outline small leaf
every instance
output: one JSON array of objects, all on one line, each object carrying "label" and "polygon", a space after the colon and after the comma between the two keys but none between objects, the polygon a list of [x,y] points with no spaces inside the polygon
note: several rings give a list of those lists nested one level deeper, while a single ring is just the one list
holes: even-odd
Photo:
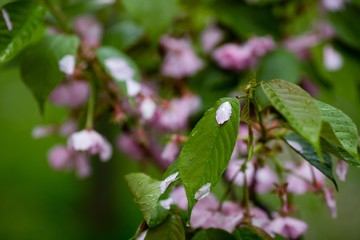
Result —
[{"label": "small leaf", "polygon": [[168,210],[164,208],[158,203],[150,219],[148,226],[151,228],[152,228],[160,224],[166,219],[169,214],[169,212]]},{"label": "small leaf", "polygon": [[[336,188],[337,189],[339,188],[338,187],[332,172],[332,163],[330,155],[326,152],[323,152],[324,163],[321,162],[314,147],[307,141],[303,138],[295,133],[290,133],[283,137],[286,143],[299,154],[307,161],[321,172],[328,178],[332,181]],[[301,148],[298,147],[300,146]]]},{"label": "small leaf", "polygon": [[347,163],[357,167],[360,167],[360,162],[355,158],[348,153],[348,152],[334,144],[333,144],[322,138],[321,139],[321,146],[323,150],[334,155],[334,156],[347,162]]},{"label": "small leaf", "polygon": [[319,142],[319,137],[322,123],[320,110],[314,99],[305,91],[303,89],[296,85],[280,79],[276,79],[266,83],[262,83],[261,86],[273,106],[287,121],[293,129],[311,143],[319,153],[320,149]]},{"label": "small leaf", "polygon": [[138,206],[144,218],[148,225],[150,225],[151,218],[157,207],[159,198],[161,194],[160,189],[160,181],[152,179],[152,178],[142,173],[133,173],[125,176],[125,179],[127,183],[135,202]]},{"label": "small leaf", "polygon": [[248,228],[244,227],[242,228],[238,228],[234,230],[233,234],[236,238],[238,240],[263,240],[265,239],[261,237],[252,230]]},{"label": "small leaf", "polygon": [[[96,55],[102,65],[106,71],[113,79],[119,86],[122,91],[128,96],[133,97],[139,89],[134,92],[131,88],[136,84],[135,88],[140,87],[140,72],[135,62],[129,57],[118,50],[114,48],[110,47],[101,47],[96,50]],[[123,67],[125,68],[117,69],[117,68],[122,62],[128,65]],[[124,74],[123,71],[133,71],[133,73]],[[130,77],[130,79],[126,78],[121,78],[125,75],[129,75],[126,77]],[[109,64],[109,60],[114,62],[114,64]],[[114,61],[119,61],[117,63]]]},{"label": "small leaf", "polygon": [[217,229],[209,228],[211,229],[202,230],[198,231],[192,239],[193,240],[236,240],[236,238],[226,231],[225,231],[221,229]]},{"label": "small leaf", "polygon": [[149,1],[139,0],[123,0],[123,4],[127,12],[132,15],[134,19],[138,21],[150,35],[151,37],[156,38],[166,30],[170,25],[177,11],[178,7],[178,0],[153,0]]},{"label": "small leaf", "polygon": [[[325,138],[326,140],[343,148],[354,157],[358,159],[358,150],[357,152],[359,138],[356,126],[350,118],[340,110],[320,101],[316,101],[321,110],[322,120],[330,125],[330,130],[328,127],[326,132],[322,132],[321,136]],[[329,130],[332,135],[329,135]]]},{"label": "small leaf", "polygon": [[146,240],[185,240],[185,233],[183,224],[181,219],[182,218],[177,215],[171,215],[161,224],[157,226],[154,228],[150,228],[147,233],[145,239]]},{"label": "small leaf", "polygon": [[45,14],[45,10],[41,5],[28,1],[21,1],[7,4],[3,8],[6,12],[9,18],[12,28],[10,31],[8,27],[2,17],[1,12],[0,14],[1,18],[0,23],[0,65],[14,57],[23,47],[27,45],[42,22]]},{"label": "small leaf", "polygon": [[[195,195],[198,190],[206,184],[210,183],[213,188],[216,185],[227,166],[234,148],[237,136],[239,124],[240,106],[238,100],[233,98],[222,98],[215,103],[214,107],[208,110],[192,131],[189,138],[182,149],[179,159],[179,165],[180,177],[185,188],[189,205],[189,219],[191,214],[192,209],[196,202]],[[230,119],[220,126],[216,121],[216,112],[221,104],[225,102],[229,102],[232,108],[232,113]]]},{"label": "small leaf", "polygon": [[22,79],[27,86],[29,87],[39,104],[41,112],[43,112],[43,105],[48,96],[51,92],[63,79],[65,75],[64,73],[60,71],[59,62],[65,55],[76,55],[80,40],[77,36],[52,35],[51,36],[47,36],[42,40],[33,46],[29,47],[25,53],[21,63],[21,71]]}]

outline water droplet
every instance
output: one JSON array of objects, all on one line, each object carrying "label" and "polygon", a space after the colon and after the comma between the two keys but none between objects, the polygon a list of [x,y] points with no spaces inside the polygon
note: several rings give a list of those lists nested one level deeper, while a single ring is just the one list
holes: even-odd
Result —
[{"label": "water droplet", "polygon": [[306,100],[306,104],[308,104],[308,105],[312,102],[309,100],[310,99]]},{"label": "water droplet", "polygon": [[197,134],[197,130],[195,131],[191,134],[191,136],[195,136]]},{"label": "water droplet", "polygon": [[292,90],[293,92],[293,88],[292,88],[287,89],[291,92]]}]

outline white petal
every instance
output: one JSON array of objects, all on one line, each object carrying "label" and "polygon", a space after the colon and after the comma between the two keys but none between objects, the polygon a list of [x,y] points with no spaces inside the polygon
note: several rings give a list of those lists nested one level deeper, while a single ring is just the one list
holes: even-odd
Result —
[{"label": "white petal", "polygon": [[147,230],[143,232],[142,232],[140,236],[135,239],[137,240],[144,240],[146,236],[148,230]]},{"label": "white petal", "polygon": [[141,103],[140,107],[140,111],[144,119],[148,120],[152,118],[154,114],[156,109],[156,105],[152,99],[148,98],[147,98]]},{"label": "white petal", "polygon": [[303,149],[301,145],[297,142],[289,140],[286,142],[293,148],[297,151],[301,153],[303,153]]},{"label": "white petal", "polygon": [[344,161],[343,160],[339,160],[337,164],[336,172],[338,176],[341,181],[345,181],[345,179],[347,172],[348,168],[348,164]]},{"label": "white petal", "polygon": [[59,67],[60,71],[61,71],[68,75],[72,75],[74,71],[75,67],[75,56],[71,55],[65,55],[59,62]]},{"label": "white petal", "polygon": [[204,198],[209,195],[211,186],[211,183],[208,183],[204,185],[195,193],[195,198],[196,200],[200,200]]},{"label": "white petal", "polygon": [[174,202],[172,198],[170,198],[163,200],[159,201],[159,204],[164,208],[168,210],[170,210],[170,207],[173,203],[174,205]]},{"label": "white petal", "polygon": [[223,124],[224,123],[229,120],[232,113],[232,109],[230,103],[228,102],[223,102],[219,107],[216,112],[216,120],[219,125]]},{"label": "white petal", "polygon": [[166,191],[167,187],[173,182],[177,180],[177,175],[178,177],[179,172],[177,172],[169,176],[164,180],[160,183],[160,187],[161,193],[162,194]]},{"label": "white petal", "polygon": [[129,96],[133,97],[137,95],[141,90],[141,84],[137,82],[132,79],[127,79],[129,80],[126,80],[127,91]]},{"label": "white petal", "polygon": [[134,77],[135,73],[134,71],[124,59],[116,57],[112,57],[105,60],[105,64],[108,69],[110,70],[110,74],[118,81],[125,81],[126,79],[130,79]]},{"label": "white petal", "polygon": [[10,32],[12,29],[12,23],[8,14],[6,10],[5,9],[1,9],[2,14],[7,27]]},{"label": "white petal", "polygon": [[331,45],[325,45],[323,51],[323,59],[325,68],[329,71],[336,71],[341,69],[343,65],[343,59],[340,53],[335,50]]}]

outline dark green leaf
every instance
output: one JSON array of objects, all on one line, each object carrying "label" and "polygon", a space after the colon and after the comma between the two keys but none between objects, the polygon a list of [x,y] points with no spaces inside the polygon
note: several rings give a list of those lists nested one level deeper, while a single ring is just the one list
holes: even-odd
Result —
[{"label": "dark green leaf", "polygon": [[[238,100],[233,98],[222,98],[215,103],[214,107],[208,110],[192,131],[180,154],[179,163],[180,177],[185,188],[189,205],[189,217],[190,217],[192,209],[197,201],[195,198],[195,194],[203,185],[210,183],[212,189],[219,180],[222,174],[225,170],[227,166],[234,148],[238,131],[240,117],[240,106]],[[226,102],[229,102],[232,108],[232,113],[230,119],[222,125],[219,125],[216,120],[216,112],[221,104]]]},{"label": "dark green leaf", "polygon": [[123,21],[113,26],[107,30],[106,31],[103,38],[103,45],[110,46],[114,47],[121,51],[125,50],[137,43],[143,35],[144,33],[143,29],[133,22],[131,21]]},{"label": "dark green leaf", "polygon": [[164,221],[167,217],[169,215],[169,211],[168,210],[164,208],[158,203],[150,219],[149,224],[148,224],[150,228],[152,228],[158,225]]},{"label": "dark green leaf", "polygon": [[193,240],[236,240],[236,238],[230,234],[228,232],[221,229],[206,229],[198,231],[192,239]]},{"label": "dark green leaf", "polygon": [[[332,168],[332,163],[330,155],[326,152],[323,152],[324,163],[321,162],[314,147],[307,141],[303,138],[295,133],[291,133],[283,137],[284,138],[286,143],[312,165],[318,169],[320,171],[333,182],[336,188],[337,189],[338,189],[337,184],[333,175]],[[296,148],[294,142],[300,145],[302,149]]]},{"label": "dark green leaf", "polygon": [[244,227],[242,228],[238,228],[234,230],[233,234],[236,238],[238,240],[263,240],[265,239],[261,237],[252,230],[248,228]]},{"label": "dark green leaf", "polygon": [[322,138],[321,139],[321,146],[323,150],[334,155],[336,157],[343,160],[352,165],[358,167],[360,167],[360,162],[343,149],[329,142]]},{"label": "dark green leaf", "polygon": [[261,84],[263,90],[274,107],[287,121],[293,129],[311,143],[315,147],[318,152],[320,151],[319,138],[321,127],[321,113],[319,108],[315,101],[308,93],[298,86],[283,80],[277,79]]},{"label": "dark green leaf", "polygon": [[75,57],[79,44],[79,38],[76,36],[52,35],[46,37],[35,45],[28,48],[21,62],[21,71],[22,79],[32,92],[39,104],[41,111],[43,111],[43,105],[48,96],[51,92],[62,80],[64,78],[65,74],[60,71],[59,66],[59,62],[65,55],[74,55]]},{"label": "dark green leaf", "polygon": [[327,131],[333,133],[333,135],[330,135],[325,132],[325,135],[320,135],[326,139],[326,140],[343,148],[354,157],[358,159],[358,150],[357,152],[359,138],[356,126],[350,118],[340,110],[320,101],[316,101],[321,110],[322,120],[330,125],[330,130],[328,127]]},{"label": "dark green leaf", "polygon": [[286,240],[288,239],[278,234],[275,234],[275,240]]},{"label": "dark green leaf", "polygon": [[230,28],[237,34],[241,37],[245,37],[246,38],[250,35],[259,35],[257,36],[271,35],[277,38],[279,35],[278,20],[274,16],[270,8],[263,7],[259,6],[251,6],[247,4],[243,3],[239,1],[217,1],[213,8],[220,22],[226,25]]},{"label": "dark green leaf", "polygon": [[145,239],[146,240],[185,240],[185,233],[183,224],[181,219],[182,218],[177,215],[171,215],[161,224],[157,226],[154,228],[150,228],[147,233]]},{"label": "dark green leaf", "polygon": [[151,218],[156,209],[158,205],[158,201],[161,194],[160,187],[160,181],[152,179],[152,178],[142,173],[133,173],[125,176],[125,179],[133,197],[135,202],[138,206],[144,218],[148,225],[150,225]]},{"label": "dark green leaf", "polygon": [[138,21],[151,36],[155,38],[157,37],[165,31],[171,23],[177,11],[178,7],[178,0],[153,0],[149,1],[139,0],[122,0],[126,11],[132,15],[134,19]]},{"label": "dark green leaf", "polygon": [[3,8],[7,13],[10,19],[12,26],[12,30],[9,30],[5,22],[1,17],[0,26],[0,65],[14,57],[23,47],[27,45],[42,22],[45,14],[45,10],[41,5],[28,1],[21,1],[7,4]]}]

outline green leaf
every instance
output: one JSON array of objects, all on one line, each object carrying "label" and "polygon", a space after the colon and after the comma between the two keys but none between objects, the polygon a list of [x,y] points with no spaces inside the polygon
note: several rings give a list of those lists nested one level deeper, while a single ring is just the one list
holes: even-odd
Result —
[{"label": "green leaf", "polygon": [[123,53],[116,49],[112,47],[100,47],[95,52],[98,59],[103,67],[106,71],[119,86],[122,91],[129,96],[128,93],[127,88],[126,81],[121,81],[114,76],[111,71],[106,64],[106,60],[112,58],[119,58],[125,60],[132,69],[134,70],[135,74],[134,79],[136,82],[140,82],[140,72],[138,67],[134,61],[129,57]]},{"label": "green leaf", "polygon": [[160,181],[153,179],[145,174],[141,173],[133,173],[125,176],[125,179],[133,197],[135,202],[138,206],[144,218],[148,225],[150,226],[151,218],[157,207],[159,198],[161,194],[160,187]]},{"label": "green leaf", "polygon": [[216,1],[213,7],[215,13],[219,21],[230,28],[238,35],[241,37],[246,38],[250,35],[255,35],[260,36],[271,35],[277,38],[280,32],[279,27],[278,21],[273,14],[270,8],[263,7],[259,6],[251,6],[248,4],[237,1]]},{"label": "green leaf", "polygon": [[[238,100],[233,98],[223,98],[218,100],[212,108],[207,111],[192,131],[181,152],[179,159],[179,168],[180,176],[187,194],[189,214],[189,220],[190,218],[192,209],[197,201],[195,198],[195,194],[200,188],[206,184],[211,183],[211,190],[219,180],[222,174],[225,170],[227,166],[234,148],[238,132],[240,117],[240,105]],[[222,125],[219,125],[216,120],[216,112],[221,104],[226,102],[229,102],[232,108],[232,113],[230,119]]]},{"label": "green leaf", "polygon": [[48,96],[51,92],[64,78],[65,74],[60,71],[59,66],[59,62],[65,55],[74,55],[75,57],[80,42],[78,36],[51,35],[44,38],[39,42],[33,46],[29,47],[25,53],[21,63],[21,71],[22,79],[32,92],[39,104],[41,112],[43,112],[43,105]]},{"label": "green leaf", "polygon": [[359,160],[350,155],[348,152],[334,144],[331,143],[322,138],[321,139],[321,146],[324,151],[332,154],[336,157],[345,161],[349,164],[354,165],[352,166],[360,167],[360,163]]},{"label": "green leaf", "polygon": [[144,33],[143,29],[133,22],[131,21],[123,21],[111,27],[107,30],[106,31],[103,38],[103,45],[110,46],[114,47],[121,51],[125,50],[131,47],[138,42],[143,35]]},{"label": "green leaf", "polygon": [[202,230],[198,231],[192,239],[193,240],[236,240],[236,238],[226,231],[225,231],[221,229],[217,229],[209,228],[211,229]]},{"label": "green leaf", "polygon": [[178,0],[153,0],[149,1],[145,0],[123,0],[123,4],[126,10],[135,20],[139,22],[150,35],[152,37],[155,39],[167,29],[170,25],[177,11],[178,7]]},{"label": "green leaf", "polygon": [[166,219],[169,214],[169,212],[168,210],[164,208],[158,203],[150,219],[149,224],[148,224],[150,228],[154,227],[160,224]]},{"label": "green leaf", "polygon": [[314,99],[305,91],[303,89],[296,85],[283,80],[276,79],[266,83],[262,83],[261,85],[264,92],[270,101],[272,105],[287,121],[293,129],[307,140],[317,149],[318,153],[320,152],[319,137],[322,123],[320,110]]},{"label": "green leaf", "polygon": [[360,25],[356,23],[360,22],[360,8],[356,6],[350,5],[346,5],[346,7],[340,11],[329,12],[329,17],[331,22],[334,27],[338,37],[347,44],[355,48],[360,49]]},{"label": "green leaf", "polygon": [[288,239],[276,233],[275,236],[275,240],[288,240]]},{"label": "green leaf", "polygon": [[[283,137],[286,143],[312,165],[318,169],[320,171],[328,178],[332,181],[336,188],[337,190],[338,188],[337,184],[333,175],[332,167],[332,163],[330,155],[326,152],[323,152],[324,163],[322,163],[317,154],[317,152],[313,146],[307,141],[303,138],[295,133],[290,133]],[[298,145],[301,146],[301,149],[297,146],[294,143],[300,144]]]},{"label": "green leaf", "polygon": [[265,239],[261,237],[252,230],[248,228],[244,227],[242,228],[238,228],[234,230],[233,234],[236,238],[238,240],[263,240]]},{"label": "green leaf", "polygon": [[154,228],[150,228],[147,233],[145,239],[146,240],[185,240],[185,233],[183,224],[180,216],[176,215],[171,215],[161,224],[157,226]]},{"label": "green leaf", "polygon": [[1,15],[0,26],[0,65],[14,57],[23,47],[27,45],[32,38],[37,29],[41,24],[43,20],[45,14],[45,10],[41,5],[28,1],[21,1],[7,4],[3,8],[8,14],[12,25],[12,29],[10,32],[7,26]]},{"label": "green leaf", "polygon": [[[340,110],[320,101],[316,101],[321,110],[322,120],[330,125],[326,130],[328,131],[321,134],[326,140],[343,148],[354,157],[358,159],[358,144],[359,138],[356,126],[350,118]],[[329,130],[333,134],[329,136]]]}]

